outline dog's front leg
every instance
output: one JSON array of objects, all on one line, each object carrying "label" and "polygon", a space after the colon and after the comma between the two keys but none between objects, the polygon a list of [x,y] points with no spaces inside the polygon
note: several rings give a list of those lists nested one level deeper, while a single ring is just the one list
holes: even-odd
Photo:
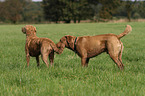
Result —
[{"label": "dog's front leg", "polygon": [[27,42],[25,46],[26,59],[27,63],[27,67],[29,67],[30,56],[28,46]]},{"label": "dog's front leg", "polygon": [[49,54],[49,58],[51,66],[53,66],[54,58],[54,51],[53,51]]},{"label": "dog's front leg", "polygon": [[28,54],[26,55],[27,67],[29,67],[30,55]]}]

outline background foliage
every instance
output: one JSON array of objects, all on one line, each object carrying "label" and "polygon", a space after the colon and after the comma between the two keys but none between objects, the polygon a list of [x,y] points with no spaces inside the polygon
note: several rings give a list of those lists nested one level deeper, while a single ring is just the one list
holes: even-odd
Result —
[{"label": "background foliage", "polygon": [[6,0],[2,2],[0,2],[0,22],[13,23],[17,23],[17,22],[21,23],[26,22],[34,23],[49,22],[54,22],[58,23],[61,22],[70,23],[72,20],[74,23],[78,22],[78,23],[82,20],[91,20],[92,22],[97,21],[104,21],[113,20],[114,18],[118,19],[127,18],[130,22],[132,18],[133,19],[145,18],[145,1],[139,0],[132,1],[130,0],[44,0],[41,2],[33,2],[30,0]]}]

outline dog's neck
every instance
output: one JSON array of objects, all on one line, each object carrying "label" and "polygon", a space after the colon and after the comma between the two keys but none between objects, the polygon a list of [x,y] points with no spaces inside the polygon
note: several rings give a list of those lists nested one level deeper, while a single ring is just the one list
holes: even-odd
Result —
[{"label": "dog's neck", "polygon": [[71,47],[68,41],[67,42],[67,38],[66,40],[68,47],[66,47],[75,52],[76,52],[76,46],[77,40],[78,38],[76,36],[73,44],[73,47]]},{"label": "dog's neck", "polygon": [[39,38],[35,35],[37,34],[26,34],[26,41],[31,41],[32,38]]},{"label": "dog's neck", "polygon": [[74,50],[76,53],[76,48],[77,38],[76,36],[74,43]]},{"label": "dog's neck", "polygon": [[26,34],[26,38],[35,38],[38,37],[34,34]]},{"label": "dog's neck", "polygon": [[38,37],[34,34],[26,34],[26,37]]},{"label": "dog's neck", "polygon": [[31,32],[27,31],[26,33],[26,37],[37,37],[35,32]]}]

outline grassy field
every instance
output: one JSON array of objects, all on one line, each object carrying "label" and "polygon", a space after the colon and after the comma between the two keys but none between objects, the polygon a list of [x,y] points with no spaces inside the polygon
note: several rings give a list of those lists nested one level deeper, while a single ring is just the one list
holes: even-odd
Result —
[{"label": "grassy field", "polygon": [[67,49],[60,55],[55,54],[54,67],[47,68],[45,64],[41,60],[40,67],[37,68],[35,58],[30,58],[30,66],[28,69],[26,66],[25,51],[24,50],[26,36],[21,32],[21,28],[25,25],[0,25],[0,96],[144,96],[145,92],[145,22],[134,22],[130,23],[93,23],[71,24],[38,24],[34,25],[37,29],[37,37],[47,37],[57,43],[62,36],[67,35],[80,36],[91,35],[95,35],[109,33],[119,34],[123,32],[127,24],[132,26],[133,30],[130,34],[126,36],[121,39],[124,45],[123,57],[122,58],[125,68],[123,71],[120,71],[115,64],[110,58],[108,54],[104,53],[96,57],[91,59],[87,68],[83,68],[79,65],[81,65],[80,58],[73,52]]}]

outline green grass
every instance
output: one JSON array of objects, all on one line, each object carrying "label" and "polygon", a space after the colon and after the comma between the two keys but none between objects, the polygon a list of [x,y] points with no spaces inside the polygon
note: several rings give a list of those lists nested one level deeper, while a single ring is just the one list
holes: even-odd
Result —
[{"label": "green grass", "polygon": [[25,43],[26,36],[21,32],[21,28],[25,25],[0,25],[0,95],[3,96],[144,96],[145,92],[145,49],[144,51],[145,45],[145,22],[134,22],[130,23],[93,23],[71,24],[40,24],[34,25],[37,29],[37,37],[48,37],[56,43],[59,41],[62,36],[67,35],[80,36],[91,35],[95,35],[109,33],[119,34],[123,32],[125,28],[125,25],[130,24],[134,30],[130,34],[121,39],[124,45],[123,57],[122,58],[125,68],[123,71],[120,71],[114,63],[106,53],[104,53],[96,57],[91,59],[87,68],[82,68],[81,65],[80,58],[73,52],[67,49],[60,55],[55,55],[54,63],[54,67],[47,68],[45,64],[41,60],[39,69],[36,65],[35,57],[30,59],[30,66],[28,69],[26,66],[25,51],[24,47]]}]

